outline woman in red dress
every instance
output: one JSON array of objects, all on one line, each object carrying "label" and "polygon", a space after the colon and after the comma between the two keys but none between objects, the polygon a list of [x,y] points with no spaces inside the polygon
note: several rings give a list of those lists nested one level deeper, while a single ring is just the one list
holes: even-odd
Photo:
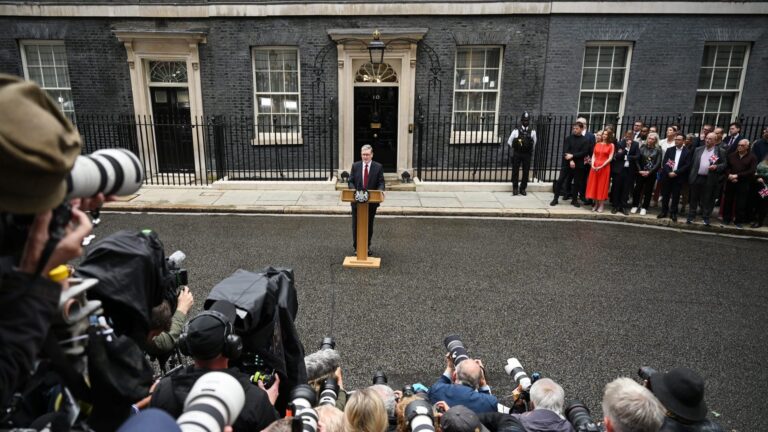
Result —
[{"label": "woman in red dress", "polygon": [[595,144],[592,156],[592,168],[589,174],[586,191],[586,198],[594,200],[595,204],[592,210],[603,213],[604,209],[604,201],[607,200],[610,181],[610,162],[612,161],[614,152],[613,135],[613,130],[607,129],[602,133],[600,141]]}]

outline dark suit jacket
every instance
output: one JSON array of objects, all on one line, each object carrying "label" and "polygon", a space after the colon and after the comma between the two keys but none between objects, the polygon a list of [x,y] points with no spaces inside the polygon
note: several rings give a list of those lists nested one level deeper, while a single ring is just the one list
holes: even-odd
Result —
[{"label": "dark suit jacket", "polygon": [[[381,164],[375,161],[371,161],[369,169],[369,172],[367,189],[372,189],[385,190],[385,183],[384,179],[383,168]],[[357,190],[363,190],[363,165],[362,161],[358,161],[353,163],[348,183],[349,188]]]},{"label": "dark suit jacket", "polygon": [[[720,176],[725,170],[726,166],[726,155],[724,150],[716,146],[715,149],[715,154],[719,157],[715,163],[717,168],[714,172],[710,171],[708,175],[707,183],[710,185],[715,184],[715,185],[719,182]],[[701,156],[707,146],[703,146],[695,149],[692,156],[689,174],[689,183],[694,183],[697,177]]]},{"label": "dark suit jacket", "polygon": [[[691,166],[691,153],[684,145],[682,148],[682,153],[678,162],[678,166],[675,172],[679,178],[684,178]],[[662,178],[666,178],[671,170],[667,165],[667,161],[671,160],[674,162],[676,147],[674,146],[667,149],[662,161]]]},{"label": "dark suit jacket", "polygon": [[624,168],[624,162],[628,160],[630,163],[628,168],[631,172],[635,172],[636,165],[636,161],[639,156],[639,143],[636,141],[632,141],[629,152],[625,152],[626,148],[625,140],[622,140],[615,144],[614,157],[611,166],[611,173],[620,173]]},{"label": "dark suit jacket", "polygon": [[[728,146],[727,149],[726,155],[736,151],[738,144],[738,142],[744,138],[742,135],[738,134],[733,141],[733,143]],[[731,138],[730,136],[726,136],[723,140],[724,143],[729,143],[731,142]]]}]

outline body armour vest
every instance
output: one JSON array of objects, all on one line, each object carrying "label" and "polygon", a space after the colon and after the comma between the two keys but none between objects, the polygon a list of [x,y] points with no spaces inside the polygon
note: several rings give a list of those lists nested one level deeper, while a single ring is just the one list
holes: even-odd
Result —
[{"label": "body armour vest", "polygon": [[531,130],[530,126],[526,131],[522,127],[518,127],[518,137],[514,140],[513,145],[514,151],[524,154],[531,154],[533,147],[533,139],[531,136]]}]

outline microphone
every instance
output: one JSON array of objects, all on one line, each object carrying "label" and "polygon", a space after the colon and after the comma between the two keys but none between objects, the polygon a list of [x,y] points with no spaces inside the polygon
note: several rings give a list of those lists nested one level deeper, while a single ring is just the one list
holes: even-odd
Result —
[{"label": "microphone", "polygon": [[337,350],[331,349],[322,349],[307,356],[304,359],[308,377],[308,381],[313,381],[333,374],[340,365],[340,357]]}]

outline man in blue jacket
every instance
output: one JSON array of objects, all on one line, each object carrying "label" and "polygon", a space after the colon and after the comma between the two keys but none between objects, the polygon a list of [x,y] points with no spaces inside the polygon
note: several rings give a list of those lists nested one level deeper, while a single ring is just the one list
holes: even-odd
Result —
[{"label": "man in blue jacket", "polygon": [[450,407],[462,405],[476,413],[495,412],[498,408],[498,399],[491,394],[491,390],[486,382],[482,362],[478,359],[466,359],[454,366],[451,356],[446,355],[446,368],[443,374],[431,387],[428,394],[431,403],[442,401],[446,402]]}]

